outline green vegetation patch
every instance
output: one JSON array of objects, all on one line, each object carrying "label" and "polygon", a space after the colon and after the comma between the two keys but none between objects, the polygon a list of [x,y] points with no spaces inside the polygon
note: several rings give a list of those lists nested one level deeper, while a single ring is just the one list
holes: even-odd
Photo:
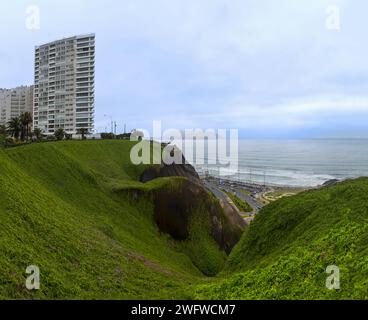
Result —
[{"label": "green vegetation patch", "polygon": [[247,213],[252,212],[254,211],[252,207],[245,201],[241,199],[232,193],[230,192],[224,191],[231,200],[241,212]]}]

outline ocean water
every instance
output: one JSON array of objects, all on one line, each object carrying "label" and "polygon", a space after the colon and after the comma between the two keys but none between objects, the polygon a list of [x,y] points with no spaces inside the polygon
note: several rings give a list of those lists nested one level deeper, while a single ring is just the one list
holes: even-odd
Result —
[{"label": "ocean water", "polygon": [[[368,140],[361,139],[349,140],[240,140],[238,156],[239,164],[236,172],[230,170],[227,179],[252,183],[282,186],[289,186],[312,187],[320,185],[331,179],[340,179],[353,178],[363,176],[368,176]],[[219,165],[207,164],[208,159],[216,158],[216,154],[208,154],[205,152],[204,164],[193,163],[199,173],[203,174],[207,171],[210,175],[219,176]]]}]

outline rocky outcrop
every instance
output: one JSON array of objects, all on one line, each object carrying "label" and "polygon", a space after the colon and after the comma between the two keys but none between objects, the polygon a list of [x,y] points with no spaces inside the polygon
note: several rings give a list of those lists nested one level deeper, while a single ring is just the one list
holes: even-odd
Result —
[{"label": "rocky outcrop", "polygon": [[229,254],[242,235],[242,229],[225,215],[219,203],[213,198],[209,194],[203,187],[189,180],[184,180],[174,188],[163,188],[154,192],[154,218],[160,230],[171,235],[175,240],[187,240],[190,236],[191,223],[195,217],[200,218],[203,223],[207,225],[212,237],[218,244],[220,248]]},{"label": "rocky outcrop", "polygon": [[193,221],[200,219],[201,223],[205,225],[206,230],[210,232],[210,236],[214,239],[222,250],[229,254],[232,249],[239,240],[243,231],[243,224],[238,223],[229,217],[217,200],[211,196],[202,183],[198,174],[193,166],[186,162],[184,157],[180,152],[181,164],[175,163],[168,165],[164,162],[158,167],[153,166],[146,169],[140,177],[140,181],[144,183],[163,177],[183,177],[187,179],[173,180],[173,183],[154,190],[153,194],[154,206],[154,217],[157,225],[161,231],[171,235],[175,239],[180,241],[189,239],[191,235],[191,229]]},{"label": "rocky outcrop", "polygon": [[143,172],[140,178],[140,182],[145,183],[158,178],[163,177],[185,177],[193,182],[197,183],[201,183],[200,178],[198,174],[193,166],[186,162],[186,161],[183,155],[181,164],[176,164],[176,163],[169,165],[163,163],[160,167],[150,167]]},{"label": "rocky outcrop", "polygon": [[331,179],[322,184],[322,187],[328,187],[336,184],[340,182],[338,179]]}]

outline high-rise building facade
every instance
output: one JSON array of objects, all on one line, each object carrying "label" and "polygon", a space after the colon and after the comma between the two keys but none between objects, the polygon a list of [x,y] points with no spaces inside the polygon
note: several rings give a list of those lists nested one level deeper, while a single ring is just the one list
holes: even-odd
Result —
[{"label": "high-rise building facade", "polygon": [[22,86],[12,89],[0,89],[0,125],[6,125],[8,121],[15,117],[19,117],[22,113],[29,112],[32,114],[33,110],[33,98],[34,86]]},{"label": "high-rise building facade", "polygon": [[35,83],[34,94],[33,123],[35,128],[40,128],[46,134],[52,135],[58,128],[62,128],[69,134],[77,134],[79,129],[87,129],[91,134],[94,129],[94,115],[95,53],[95,34],[88,34],[90,35],[77,36],[64,39],[36,47],[35,56]]}]

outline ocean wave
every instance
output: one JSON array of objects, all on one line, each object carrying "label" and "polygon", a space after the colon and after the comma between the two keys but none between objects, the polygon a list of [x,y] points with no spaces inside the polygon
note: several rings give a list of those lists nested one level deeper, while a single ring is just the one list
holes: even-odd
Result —
[{"label": "ocean wave", "polygon": [[[272,170],[252,169],[253,170],[245,169],[240,169],[238,172],[227,168],[221,168],[222,177],[230,180],[254,183],[287,186],[314,187],[320,185],[329,180],[339,178],[335,175],[325,174],[317,174],[305,172],[299,172],[292,170],[281,170],[276,169]],[[219,167],[198,167],[200,173],[205,173],[207,170],[210,175],[220,177],[219,171]]]}]

